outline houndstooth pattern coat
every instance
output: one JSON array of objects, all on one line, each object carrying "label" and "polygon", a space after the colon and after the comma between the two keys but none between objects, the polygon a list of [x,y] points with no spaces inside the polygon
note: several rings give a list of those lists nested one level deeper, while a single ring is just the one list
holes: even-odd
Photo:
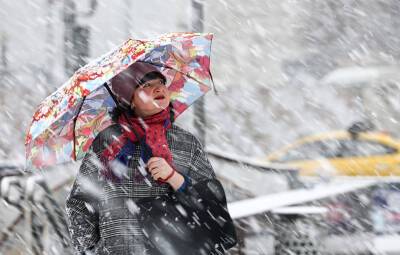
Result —
[{"label": "houndstooth pattern coat", "polygon": [[[151,179],[151,187],[145,182],[138,169],[138,162],[140,150],[139,144],[135,144],[135,153],[129,161],[128,166],[127,176],[118,182],[107,182],[98,174],[102,166],[99,162],[99,155],[113,139],[120,134],[120,126],[116,124],[101,132],[96,138],[90,150],[83,160],[77,176],[66,202],[66,208],[72,242],[78,254],[87,254],[91,252],[97,254],[147,254],[145,244],[145,238],[139,224],[135,203],[138,199],[157,196],[173,191],[169,184],[159,184]],[[206,178],[216,178],[213,169],[198,139],[190,133],[173,124],[172,128],[167,131],[167,141],[173,156],[173,160],[178,171],[185,175],[194,183]]]}]

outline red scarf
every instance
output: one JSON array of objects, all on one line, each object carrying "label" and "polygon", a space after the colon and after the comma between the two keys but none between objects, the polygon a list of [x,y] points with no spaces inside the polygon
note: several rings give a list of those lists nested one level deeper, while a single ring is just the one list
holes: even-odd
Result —
[{"label": "red scarf", "polygon": [[109,145],[107,149],[103,151],[102,158],[103,163],[109,162],[115,159],[122,148],[127,143],[128,139],[135,143],[144,137],[146,142],[152,150],[153,157],[162,157],[168,162],[170,166],[174,168],[172,155],[167,142],[166,134],[167,130],[171,128],[170,109],[168,108],[159,113],[145,118],[139,118],[135,116],[129,116],[126,114],[121,114],[118,119],[118,123],[122,126],[123,133],[116,139],[115,138],[113,143]]}]

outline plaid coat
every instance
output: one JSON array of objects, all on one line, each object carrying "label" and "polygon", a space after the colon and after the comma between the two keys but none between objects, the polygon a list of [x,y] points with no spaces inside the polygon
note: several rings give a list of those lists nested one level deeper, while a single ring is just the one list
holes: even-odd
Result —
[{"label": "plaid coat", "polygon": [[[167,184],[159,184],[151,179],[152,187],[148,186],[142,178],[136,178],[142,174],[137,170],[140,150],[139,144],[135,144],[135,153],[128,163],[127,177],[118,182],[106,182],[99,173],[102,167],[99,161],[99,155],[110,143],[114,137],[120,134],[120,126],[116,124],[101,132],[96,138],[90,150],[83,160],[75,181],[66,202],[66,208],[72,242],[79,254],[85,254],[85,251],[90,251],[96,254],[146,254],[145,238],[138,222],[136,201],[142,198],[153,197],[175,191]],[[173,160],[178,171],[185,175],[194,183],[205,178],[216,178],[213,169],[198,139],[190,133],[173,124],[172,128],[167,131],[167,141],[173,156]]]}]

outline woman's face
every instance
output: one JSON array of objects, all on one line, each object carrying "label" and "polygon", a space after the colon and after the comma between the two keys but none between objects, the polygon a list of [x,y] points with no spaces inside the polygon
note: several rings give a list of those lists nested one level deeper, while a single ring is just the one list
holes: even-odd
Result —
[{"label": "woman's face", "polygon": [[170,102],[170,94],[167,88],[163,83],[161,79],[154,79],[148,81],[141,85],[135,90],[134,95],[131,102],[131,106],[134,110],[137,116],[142,117],[147,117],[155,114],[160,112],[166,108],[167,108]]}]

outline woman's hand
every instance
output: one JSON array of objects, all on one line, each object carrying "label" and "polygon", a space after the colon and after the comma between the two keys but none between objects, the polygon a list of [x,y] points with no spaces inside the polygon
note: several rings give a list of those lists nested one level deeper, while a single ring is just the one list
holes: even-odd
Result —
[{"label": "woman's hand", "polygon": [[166,161],[164,158],[158,157],[154,157],[150,158],[147,165],[148,167],[148,169],[151,175],[154,180],[162,179],[166,179],[173,171],[175,171]]},{"label": "woman's hand", "polygon": [[147,164],[148,168],[148,170],[154,180],[165,179],[171,176],[166,182],[170,184],[174,190],[177,190],[183,184],[184,180],[183,176],[172,168],[164,158],[158,157],[154,157],[150,158]]}]

